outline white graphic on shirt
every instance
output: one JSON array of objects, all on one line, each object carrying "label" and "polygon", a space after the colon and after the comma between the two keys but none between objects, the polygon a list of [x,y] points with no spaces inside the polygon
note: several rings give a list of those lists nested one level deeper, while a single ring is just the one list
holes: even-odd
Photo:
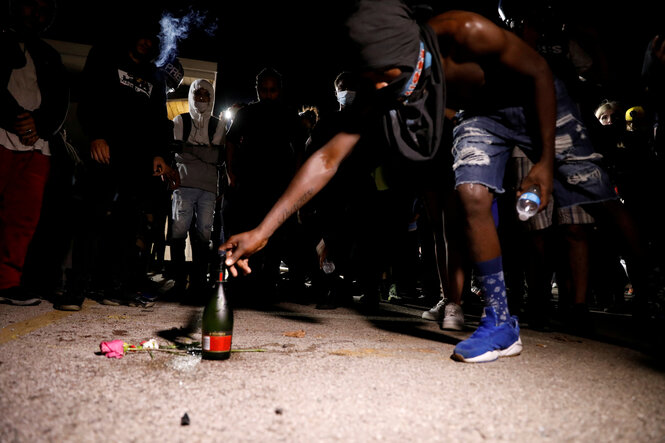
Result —
[{"label": "white graphic on shirt", "polygon": [[129,73],[123,70],[118,69],[119,79],[121,84],[128,87],[132,88],[135,92],[144,93],[150,98],[153,87],[152,83],[151,83],[146,80],[139,77],[136,77]]}]

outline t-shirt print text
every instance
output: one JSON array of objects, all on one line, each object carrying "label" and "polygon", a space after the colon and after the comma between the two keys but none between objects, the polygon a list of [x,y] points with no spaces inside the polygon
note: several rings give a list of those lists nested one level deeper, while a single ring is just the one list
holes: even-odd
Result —
[{"label": "t-shirt print text", "polygon": [[137,92],[146,94],[150,98],[153,86],[150,82],[138,77],[135,77],[131,74],[125,71],[118,69],[119,80],[122,85],[132,88]]}]

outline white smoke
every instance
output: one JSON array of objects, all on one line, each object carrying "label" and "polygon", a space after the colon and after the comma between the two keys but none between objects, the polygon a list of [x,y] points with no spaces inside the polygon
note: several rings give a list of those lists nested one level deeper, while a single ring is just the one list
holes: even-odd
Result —
[{"label": "white smoke", "polygon": [[168,12],[164,14],[160,20],[161,31],[159,36],[160,40],[160,54],[155,63],[159,68],[177,56],[178,43],[182,40],[186,39],[192,29],[200,29],[209,35],[214,35],[217,29],[217,20],[211,23],[206,22],[210,19],[205,13],[190,9],[186,14],[181,17],[177,17]]}]

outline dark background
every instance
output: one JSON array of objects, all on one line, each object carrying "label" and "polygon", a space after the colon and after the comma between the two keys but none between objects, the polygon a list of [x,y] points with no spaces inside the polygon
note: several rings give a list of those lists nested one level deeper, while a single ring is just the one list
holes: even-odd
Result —
[{"label": "dark background", "polygon": [[[90,44],[105,39],[116,39],[123,31],[123,24],[142,9],[151,8],[159,14],[165,11],[179,17],[192,10],[204,13],[208,23],[217,23],[217,29],[213,36],[197,28],[190,29],[189,37],[179,42],[177,56],[218,62],[218,74],[216,105],[218,110],[238,101],[255,100],[254,83],[256,74],[263,66],[272,66],[282,73],[289,100],[296,105],[318,105],[323,113],[336,108],[332,81],[345,66],[345,45],[341,25],[350,0],[293,0],[271,1],[258,0],[176,1],[115,1],[59,0],[56,21],[44,36],[48,38]],[[564,13],[567,21],[593,31],[599,47],[606,51],[608,62],[608,92],[620,98],[639,100],[639,75],[645,49],[650,37],[656,33],[662,16],[655,11],[655,2],[640,0],[618,3],[594,0],[552,0]],[[451,8],[477,11],[497,21],[497,1],[426,1],[436,13]]]}]

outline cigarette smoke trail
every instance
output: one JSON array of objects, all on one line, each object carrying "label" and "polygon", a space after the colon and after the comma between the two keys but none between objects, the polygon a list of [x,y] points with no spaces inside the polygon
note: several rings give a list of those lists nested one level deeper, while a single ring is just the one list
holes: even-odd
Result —
[{"label": "cigarette smoke trail", "polygon": [[191,9],[181,17],[177,17],[170,13],[165,13],[160,20],[161,31],[159,36],[161,41],[160,48],[160,54],[155,64],[159,67],[164,65],[176,56],[177,52],[178,43],[182,40],[186,39],[192,29],[201,29],[209,35],[213,36],[217,29],[217,19],[212,23],[206,23],[208,18],[205,12],[197,11]]}]

